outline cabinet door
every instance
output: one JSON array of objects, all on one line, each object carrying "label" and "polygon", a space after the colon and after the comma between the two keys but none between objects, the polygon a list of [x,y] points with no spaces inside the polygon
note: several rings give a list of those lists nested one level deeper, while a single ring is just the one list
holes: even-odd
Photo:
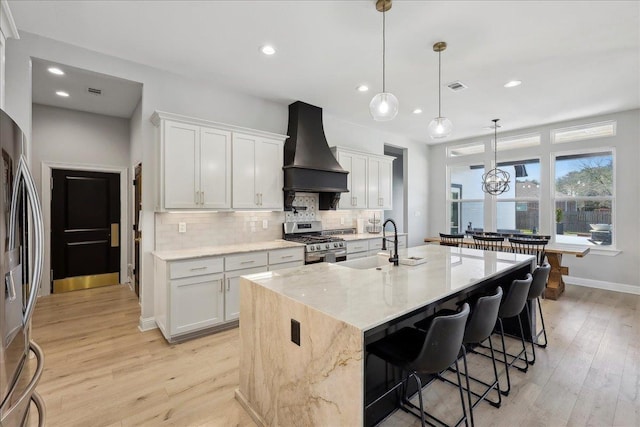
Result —
[{"label": "cabinet door", "polygon": [[201,193],[200,195],[203,208],[229,208],[231,204],[231,133],[210,128],[200,127],[200,161],[199,165],[200,171],[199,186]]},{"label": "cabinet door", "polygon": [[170,335],[175,335],[192,332],[224,322],[224,276],[220,274],[215,274],[172,280],[171,285],[170,309],[171,317]]},{"label": "cabinet door", "polygon": [[199,154],[199,127],[165,120],[163,129],[164,183],[164,208],[190,208],[199,207],[200,196],[198,192],[199,166],[197,159]]},{"label": "cabinet door", "polygon": [[257,138],[249,135],[234,133],[232,143],[232,173],[233,181],[232,208],[258,208],[258,195],[255,186],[255,174],[256,142]]},{"label": "cabinet door", "polygon": [[259,273],[268,271],[267,266],[235,271],[226,274],[225,296],[224,313],[224,317],[225,321],[235,320],[239,318],[240,310],[240,276],[245,275]]},{"label": "cabinet door", "polygon": [[255,171],[256,187],[258,190],[258,207],[272,209],[283,210],[283,151],[283,145],[280,141],[267,139],[261,139],[256,143],[255,156]]},{"label": "cabinet door", "polygon": [[343,194],[338,205],[342,209],[358,209],[367,208],[367,160],[366,156],[346,152],[338,151],[338,161],[343,168],[350,173],[347,176],[347,187],[351,192]]},{"label": "cabinet door", "polygon": [[385,159],[369,158],[368,165],[368,207],[371,209],[384,209],[388,210],[392,209],[392,162]]}]

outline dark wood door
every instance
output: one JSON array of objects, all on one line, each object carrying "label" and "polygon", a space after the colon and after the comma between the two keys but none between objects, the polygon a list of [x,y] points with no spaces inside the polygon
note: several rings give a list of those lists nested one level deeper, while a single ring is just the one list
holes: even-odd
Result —
[{"label": "dark wood door", "polygon": [[141,232],[140,227],[142,200],[141,196],[142,194],[142,173],[141,175],[142,164],[140,163],[135,167],[134,190],[134,203],[135,207],[134,212],[134,250],[135,256],[134,273],[135,291],[139,298],[139,293],[140,261],[141,263],[140,256]]},{"label": "dark wood door", "polygon": [[116,173],[111,173],[53,169],[52,176],[51,239],[52,289],[54,293],[116,284],[120,282],[119,272],[120,258],[120,176]]}]

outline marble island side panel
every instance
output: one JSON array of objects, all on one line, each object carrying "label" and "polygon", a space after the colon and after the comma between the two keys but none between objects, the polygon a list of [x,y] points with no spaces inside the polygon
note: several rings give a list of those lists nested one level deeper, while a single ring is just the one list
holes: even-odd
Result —
[{"label": "marble island side panel", "polygon": [[[363,425],[363,331],[300,302],[246,279],[241,278],[240,355],[240,381],[236,396],[258,424],[266,426],[289,425]],[[291,318],[300,322],[300,345],[293,343],[291,333]]]}]

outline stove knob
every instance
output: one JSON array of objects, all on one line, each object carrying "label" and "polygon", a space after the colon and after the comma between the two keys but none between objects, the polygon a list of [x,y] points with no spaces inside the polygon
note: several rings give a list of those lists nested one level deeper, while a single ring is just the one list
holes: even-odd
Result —
[{"label": "stove knob", "polygon": [[320,245],[316,245],[316,250],[320,250],[321,249]]},{"label": "stove knob", "polygon": [[308,251],[310,252],[314,251],[314,249],[313,245],[309,246],[308,247]]},{"label": "stove knob", "polygon": [[334,243],[333,247],[334,245],[334,248],[336,248],[338,247],[338,243]]},{"label": "stove knob", "polygon": [[330,248],[330,245],[329,244],[325,244],[325,248],[328,249]]}]

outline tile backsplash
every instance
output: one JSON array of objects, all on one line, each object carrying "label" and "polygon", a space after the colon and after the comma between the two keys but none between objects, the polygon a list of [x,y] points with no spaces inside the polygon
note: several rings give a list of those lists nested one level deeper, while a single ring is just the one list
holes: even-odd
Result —
[{"label": "tile backsplash", "polygon": [[[191,213],[187,212],[155,213],[155,250],[164,250],[190,249],[209,246],[216,246],[274,240],[282,238],[282,222],[287,221],[298,221],[321,220],[325,230],[352,228],[357,228],[357,219],[364,219],[365,225],[370,217],[382,218],[383,212],[379,210],[352,210],[322,211],[318,210],[317,194],[307,193],[297,193],[295,206],[305,206],[306,209],[293,212],[206,212]],[[184,233],[179,232],[179,223],[183,223],[187,226]],[[267,229],[263,228],[263,221],[266,221]]]}]

